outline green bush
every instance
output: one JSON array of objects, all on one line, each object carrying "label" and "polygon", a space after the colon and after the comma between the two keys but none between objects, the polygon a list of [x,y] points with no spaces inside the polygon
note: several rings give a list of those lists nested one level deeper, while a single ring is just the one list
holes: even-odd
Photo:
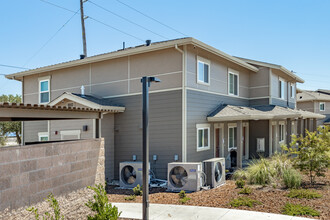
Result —
[{"label": "green bush", "polygon": [[136,195],[131,195],[124,198],[126,201],[135,201],[136,199]]},{"label": "green bush", "polygon": [[[53,210],[54,214],[54,216],[52,216],[49,212],[45,212],[44,215],[46,215],[41,218],[44,220],[63,220],[64,218],[63,214],[62,216],[61,213],[60,208],[58,202],[54,197],[52,193],[50,193],[47,198],[47,200],[49,204]],[[32,212],[33,212],[36,220],[39,220],[40,215],[37,208],[33,207],[31,207],[26,210]]]},{"label": "green bush", "polygon": [[95,193],[94,197],[94,201],[89,200],[85,205],[92,210],[95,214],[94,216],[87,216],[88,220],[109,220],[107,219],[113,220],[117,220],[121,214],[121,212],[118,212],[118,208],[115,206],[111,206],[113,205],[109,202],[105,188],[102,184],[99,184],[94,187],[88,186],[89,189],[92,189]]},{"label": "green bush", "polygon": [[238,192],[240,194],[247,194],[248,195],[252,193],[252,189],[249,187],[245,187]]},{"label": "green bush", "polygon": [[321,198],[322,196],[322,195],[315,191],[313,191],[306,189],[294,189],[292,190],[291,190],[289,194],[287,196],[291,198],[300,198],[298,199],[304,198],[308,199]]},{"label": "green bush", "polygon": [[228,204],[231,205],[232,207],[236,207],[245,206],[252,207],[259,204],[263,204],[262,203],[256,200],[251,199],[248,197],[240,197],[236,199],[234,199]]},{"label": "green bush", "polygon": [[318,216],[321,214],[316,210],[315,210],[308,206],[303,206],[299,204],[286,203],[284,207],[283,208],[282,213],[287,215],[296,216],[303,215],[314,216]]},{"label": "green bush", "polygon": [[283,179],[284,185],[288,188],[299,188],[301,185],[302,178],[299,172],[291,168],[292,169],[288,169],[283,172]]},{"label": "green bush", "polygon": [[182,204],[184,204],[191,199],[192,198],[190,198],[186,196],[186,192],[183,190],[181,190],[178,194],[179,198],[179,202]]},{"label": "green bush", "polygon": [[245,185],[245,181],[242,179],[240,179],[236,181],[235,184],[237,188],[243,188]]},{"label": "green bush", "polygon": [[[250,184],[256,184],[266,186],[264,185],[269,185],[275,188],[277,185],[281,185],[284,183],[287,187],[290,186],[290,188],[295,187],[299,187],[301,183],[301,177],[297,171],[293,168],[291,160],[285,155],[276,154],[269,158],[254,159],[250,164],[245,170],[240,170],[236,171],[233,176],[235,180],[242,179],[246,180]],[[293,173],[293,177],[289,176]]]},{"label": "green bush", "polygon": [[142,193],[142,189],[139,184],[137,186],[133,188],[133,191],[134,195],[138,196],[142,196],[143,192]]}]

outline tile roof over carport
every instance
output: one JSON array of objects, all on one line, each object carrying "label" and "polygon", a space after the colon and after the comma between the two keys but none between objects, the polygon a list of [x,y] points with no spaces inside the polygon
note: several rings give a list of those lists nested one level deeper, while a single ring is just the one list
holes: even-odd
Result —
[{"label": "tile roof over carport", "polygon": [[0,103],[0,121],[28,121],[51,120],[58,120],[81,119],[98,119],[102,118],[102,114],[111,113],[119,113],[124,111],[125,107],[112,106],[107,106],[107,108],[96,108],[64,107],[59,106],[39,105],[33,104],[15,103]]}]

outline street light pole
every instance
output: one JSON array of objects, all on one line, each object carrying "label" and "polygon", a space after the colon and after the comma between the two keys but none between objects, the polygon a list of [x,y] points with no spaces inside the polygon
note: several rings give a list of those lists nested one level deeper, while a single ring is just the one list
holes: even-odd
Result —
[{"label": "street light pole", "polygon": [[141,82],[142,82],[143,110],[142,108],[143,124],[143,190],[143,220],[149,220],[149,91],[150,83],[153,82],[160,82],[159,78],[153,77],[142,77]]}]

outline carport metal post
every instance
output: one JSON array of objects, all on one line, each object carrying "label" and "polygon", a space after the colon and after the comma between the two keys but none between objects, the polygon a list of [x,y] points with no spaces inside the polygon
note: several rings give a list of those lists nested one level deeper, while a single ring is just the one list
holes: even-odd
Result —
[{"label": "carport metal post", "polygon": [[141,81],[142,83],[142,91],[143,101],[142,112],[143,120],[143,218],[144,220],[148,220],[149,218],[149,165],[149,130],[148,126],[149,126],[148,122],[149,112],[149,91],[150,83],[153,82],[160,82],[159,78],[153,77],[142,77]]}]

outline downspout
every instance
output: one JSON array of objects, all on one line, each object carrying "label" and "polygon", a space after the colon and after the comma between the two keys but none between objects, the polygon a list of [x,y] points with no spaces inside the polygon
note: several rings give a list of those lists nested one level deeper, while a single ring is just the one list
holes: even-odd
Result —
[{"label": "downspout", "polygon": [[176,50],[182,54],[182,162],[186,162],[187,160],[187,143],[186,138],[187,136],[186,131],[186,103],[187,105],[186,96],[186,66],[185,57],[186,59],[185,51],[177,47],[179,46],[176,43],[175,48]]}]

